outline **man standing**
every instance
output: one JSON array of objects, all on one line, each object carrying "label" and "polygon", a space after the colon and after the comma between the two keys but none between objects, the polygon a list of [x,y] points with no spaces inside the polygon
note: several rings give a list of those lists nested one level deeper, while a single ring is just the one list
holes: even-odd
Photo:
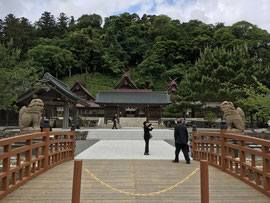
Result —
[{"label": "man standing", "polygon": [[188,134],[186,126],[183,124],[183,120],[182,119],[178,119],[177,121],[177,125],[176,125],[174,130],[175,146],[176,147],[175,154],[175,159],[171,162],[178,163],[179,163],[179,155],[181,148],[183,153],[187,164],[190,164],[190,159],[188,153],[189,149],[188,148],[187,142],[188,144]]},{"label": "man standing", "polygon": [[113,121],[113,125],[112,129],[117,129],[116,125],[117,119],[117,114],[115,114],[112,120]]}]

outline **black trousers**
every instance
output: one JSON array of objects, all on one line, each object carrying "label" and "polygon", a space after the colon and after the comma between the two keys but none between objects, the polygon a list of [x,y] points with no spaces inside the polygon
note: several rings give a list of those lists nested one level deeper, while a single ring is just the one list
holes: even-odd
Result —
[{"label": "black trousers", "polygon": [[112,129],[115,129],[113,128],[117,129],[116,124],[116,122],[114,122]]},{"label": "black trousers", "polygon": [[149,153],[149,138],[144,138],[145,142],[145,153]]},{"label": "black trousers", "polygon": [[181,149],[183,153],[185,158],[186,162],[190,162],[190,160],[188,152],[189,151],[188,146],[187,144],[179,144],[175,143],[176,150],[175,151],[175,160],[178,161],[179,161],[179,154]]}]

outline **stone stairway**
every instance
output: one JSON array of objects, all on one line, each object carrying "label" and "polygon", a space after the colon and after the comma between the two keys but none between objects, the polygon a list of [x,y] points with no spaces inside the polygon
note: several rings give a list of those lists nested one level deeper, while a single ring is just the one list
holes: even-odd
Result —
[{"label": "stone stairway", "polygon": [[[117,128],[121,128],[138,127],[143,127],[143,122],[146,121],[146,118],[137,118],[120,117],[120,124],[117,124]],[[112,128],[113,124],[113,122],[109,120],[108,120],[106,125],[104,122],[104,118],[100,118],[99,124],[98,127],[103,128]],[[157,128],[164,128],[164,126],[162,125],[158,125],[158,122],[156,121],[149,121]]]},{"label": "stone stairway", "polygon": [[145,118],[131,118],[121,117],[120,119],[120,123],[122,127],[143,127],[143,122],[147,119]]},{"label": "stone stairway", "polygon": [[[107,128],[111,129],[113,126],[113,121],[109,120],[108,120],[106,125],[104,122],[104,118],[100,118],[97,126],[99,128]],[[117,128],[121,128],[121,124],[117,124]]]}]

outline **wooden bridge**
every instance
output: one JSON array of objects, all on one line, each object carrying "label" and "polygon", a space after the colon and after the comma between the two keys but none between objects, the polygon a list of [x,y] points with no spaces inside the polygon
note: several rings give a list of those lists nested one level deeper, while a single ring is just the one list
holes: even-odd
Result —
[{"label": "wooden bridge", "polygon": [[[73,173],[75,141],[75,131],[65,132],[50,132],[45,128],[44,132],[25,135],[1,140],[0,145],[4,147],[4,152],[0,154],[3,166],[0,174],[1,184],[1,202],[7,203],[50,202],[71,202]],[[194,128],[193,135],[193,156],[194,160],[207,159],[210,165],[209,170],[209,186],[210,202],[256,202],[265,203],[270,201],[270,166],[270,141],[238,135],[230,134],[223,130],[219,133],[198,133]],[[166,160],[83,160],[83,167],[89,170],[104,182],[117,189],[132,193],[150,193],[166,189],[189,176],[192,171],[199,167],[199,161],[193,161],[189,166],[183,162],[176,164]],[[99,183],[83,169],[81,188],[81,202],[201,202],[200,195],[200,173],[196,173],[187,180],[173,189],[163,193],[149,196],[135,196],[122,194],[112,190]],[[256,150],[246,147],[245,142],[253,143],[262,146],[261,150]],[[25,146],[12,150],[11,144],[25,140]],[[40,137],[40,142],[32,144],[32,140]]]}]

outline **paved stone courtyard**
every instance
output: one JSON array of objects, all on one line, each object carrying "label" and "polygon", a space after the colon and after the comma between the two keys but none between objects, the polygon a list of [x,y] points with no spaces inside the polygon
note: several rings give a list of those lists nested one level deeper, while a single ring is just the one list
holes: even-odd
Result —
[{"label": "paved stone courtyard", "polygon": [[[149,157],[144,155],[144,151],[145,143],[143,139],[143,130],[140,128],[128,128],[126,129],[119,129],[115,130],[109,129],[91,129],[88,133],[87,140],[83,141],[77,142],[78,153],[76,153],[76,159],[131,159],[166,160],[170,160],[174,159],[174,153],[175,149],[173,145],[172,147],[174,137],[173,134],[173,130],[165,129],[157,129],[152,132],[153,136],[153,139],[151,139],[149,145],[150,153]],[[182,153],[180,153],[180,160],[184,160],[184,157]],[[163,140],[169,140],[171,144],[169,144]]]},{"label": "paved stone courtyard", "polygon": [[[92,146],[88,148],[79,154],[74,158],[79,159],[139,159],[162,160],[167,160],[174,159],[174,147],[164,141],[160,140],[151,140],[149,150],[150,148],[150,155],[148,156],[144,155],[144,149],[145,145],[144,140],[101,140]],[[180,159],[185,160],[181,152]]]}]

